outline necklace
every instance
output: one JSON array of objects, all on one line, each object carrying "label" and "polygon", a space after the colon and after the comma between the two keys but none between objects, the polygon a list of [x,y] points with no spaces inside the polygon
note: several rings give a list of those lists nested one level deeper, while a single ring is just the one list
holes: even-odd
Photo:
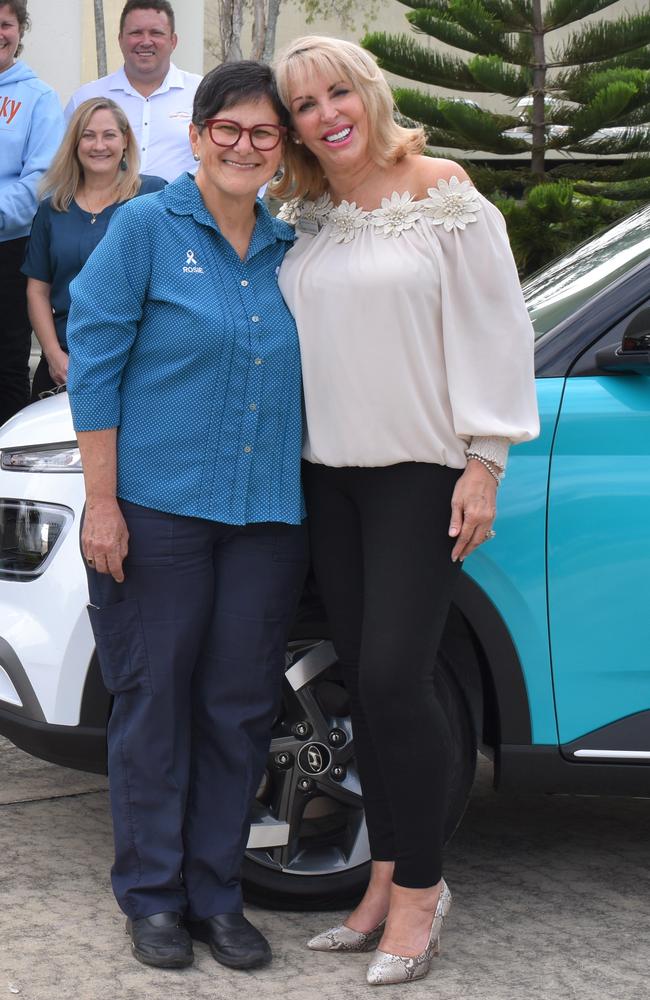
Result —
[{"label": "necklace", "polygon": [[[90,224],[93,225],[95,224],[97,219],[97,215],[101,213],[108,205],[104,205],[94,212],[90,206],[89,201],[86,193],[84,192],[83,198],[84,200],[87,212],[91,215]],[[112,202],[108,202],[108,204],[112,204]]]}]

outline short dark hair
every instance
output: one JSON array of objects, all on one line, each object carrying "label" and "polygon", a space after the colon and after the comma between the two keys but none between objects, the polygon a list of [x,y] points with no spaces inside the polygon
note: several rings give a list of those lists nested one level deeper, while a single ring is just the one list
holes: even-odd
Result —
[{"label": "short dark hair", "polygon": [[[0,6],[8,6],[18,21],[21,41],[24,34],[31,26],[31,21],[27,9],[27,0],[4,0],[4,2],[0,2]],[[17,57],[23,51],[22,40],[17,48],[16,53]]]},{"label": "short dark hair", "polygon": [[221,111],[246,101],[258,101],[267,98],[273,106],[282,125],[289,126],[289,114],[280,99],[277,89],[274,74],[268,65],[249,60],[242,60],[223,64],[208,72],[199,85],[194,98],[192,120],[194,126],[201,127],[206,119],[214,117]]},{"label": "short dark hair", "polygon": [[127,0],[120,16],[119,29],[119,34],[122,35],[126,18],[129,13],[134,10],[146,10],[151,9],[166,14],[170,23],[171,33],[175,34],[175,17],[173,9],[169,0]]}]

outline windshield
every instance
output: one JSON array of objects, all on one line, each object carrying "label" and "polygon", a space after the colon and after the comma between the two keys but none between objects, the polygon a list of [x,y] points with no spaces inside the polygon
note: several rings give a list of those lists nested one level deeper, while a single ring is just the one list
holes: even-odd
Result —
[{"label": "windshield", "polygon": [[646,207],[621,221],[602,233],[577,247],[567,255],[555,261],[523,283],[523,292],[537,339],[568,317],[592,297],[650,254],[650,207]]}]

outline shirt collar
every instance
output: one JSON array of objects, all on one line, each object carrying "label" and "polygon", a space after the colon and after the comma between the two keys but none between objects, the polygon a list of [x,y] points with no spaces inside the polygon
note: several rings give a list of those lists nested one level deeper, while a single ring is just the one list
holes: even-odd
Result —
[{"label": "shirt collar", "polygon": [[[221,235],[220,230],[214,218],[205,206],[199,190],[192,175],[184,172],[174,181],[166,186],[162,194],[165,205],[175,215],[190,215],[200,224],[207,226]],[[259,198],[256,203],[257,218],[246,259],[250,259],[266,247],[280,240],[292,244],[296,238],[293,228],[286,223],[273,217],[264,203]]]},{"label": "shirt collar", "polygon": [[[182,71],[171,62],[170,67],[168,72],[158,89],[149,96],[152,97],[157,94],[164,93],[172,89],[184,88],[184,84]],[[113,74],[113,81],[110,87],[111,90],[122,90],[127,94],[143,99],[141,94],[135,89],[128,79],[124,65]]]}]

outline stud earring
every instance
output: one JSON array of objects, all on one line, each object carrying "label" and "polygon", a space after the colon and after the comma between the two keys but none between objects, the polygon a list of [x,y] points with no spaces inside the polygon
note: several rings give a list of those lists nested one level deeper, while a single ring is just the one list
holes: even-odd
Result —
[{"label": "stud earring", "polygon": [[123,153],[120,163],[120,170],[125,172],[128,168],[128,164],[126,156],[126,150],[124,150]]},{"label": "stud earring", "polygon": [[302,145],[302,140],[299,138],[294,136],[293,139],[294,144],[300,145],[301,143]]},{"label": "stud earring", "polygon": [[200,162],[200,156],[195,152],[193,155],[193,159],[198,162]]}]

